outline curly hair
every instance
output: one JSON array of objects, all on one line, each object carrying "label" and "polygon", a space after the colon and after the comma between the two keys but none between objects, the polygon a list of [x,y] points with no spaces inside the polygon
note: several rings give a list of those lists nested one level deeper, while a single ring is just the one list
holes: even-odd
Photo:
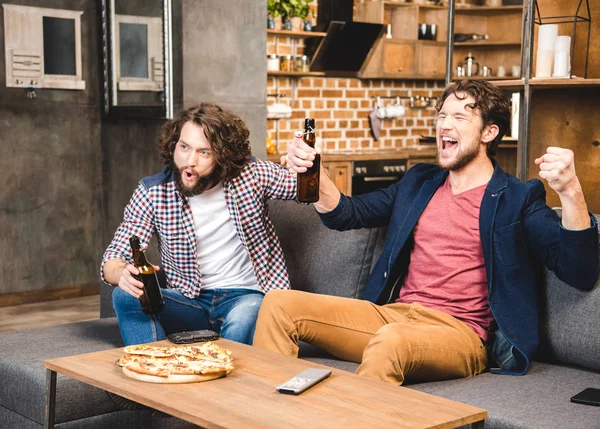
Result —
[{"label": "curly hair", "polygon": [[215,156],[217,168],[215,170],[216,180],[229,180],[239,175],[241,171],[247,164],[251,156],[250,144],[248,139],[249,131],[244,122],[236,115],[214,104],[208,103],[201,103],[184,111],[177,117],[166,122],[161,129],[158,146],[161,162],[175,170],[173,154],[182,129],[187,122],[191,122],[203,128],[206,138],[210,143]]},{"label": "curly hair", "polygon": [[474,110],[478,109],[481,114],[483,124],[482,131],[487,126],[495,124],[499,127],[499,132],[495,139],[488,143],[486,153],[489,158],[493,158],[496,154],[497,147],[510,128],[510,103],[507,96],[497,87],[487,81],[465,80],[456,81],[446,87],[443,93],[438,99],[435,108],[437,113],[440,111],[445,101],[451,94],[455,95],[458,99],[463,100],[470,96],[474,99],[474,102],[466,106]]}]

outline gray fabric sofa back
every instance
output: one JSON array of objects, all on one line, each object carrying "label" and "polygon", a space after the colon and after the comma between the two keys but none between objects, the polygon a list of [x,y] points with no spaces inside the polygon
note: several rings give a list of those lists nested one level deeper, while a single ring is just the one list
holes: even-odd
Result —
[{"label": "gray fabric sofa back", "polygon": [[365,229],[340,232],[329,229],[322,225],[320,218],[313,207],[300,204],[293,201],[270,201],[269,206],[269,214],[282,245],[290,278],[292,289],[337,296],[356,298],[361,296],[374,263],[382,250],[386,229]]},{"label": "gray fabric sofa back", "polygon": [[[551,272],[546,270],[546,280],[542,289],[542,296],[543,318],[541,325],[539,359],[551,363],[562,363],[576,365],[595,370],[600,371],[600,278],[592,291],[580,291],[565,284],[561,281]],[[600,221],[600,216],[596,216]]]}]

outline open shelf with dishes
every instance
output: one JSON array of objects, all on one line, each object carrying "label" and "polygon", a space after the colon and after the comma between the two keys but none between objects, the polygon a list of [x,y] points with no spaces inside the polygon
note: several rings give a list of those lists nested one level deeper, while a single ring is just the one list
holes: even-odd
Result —
[{"label": "open shelf with dishes", "polygon": [[493,79],[509,79],[520,78],[521,74],[520,68],[521,58],[523,11],[523,6],[504,6],[500,7],[469,7],[455,8],[455,21],[452,62],[453,66],[453,76],[458,79],[463,77]]}]

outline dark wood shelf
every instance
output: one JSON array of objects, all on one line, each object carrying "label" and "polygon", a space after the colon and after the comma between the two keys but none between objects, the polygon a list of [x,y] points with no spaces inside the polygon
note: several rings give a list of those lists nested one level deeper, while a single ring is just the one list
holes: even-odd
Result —
[{"label": "dark wood shelf", "polygon": [[454,42],[454,48],[467,47],[472,48],[483,47],[481,48],[508,47],[521,48],[521,42],[511,42],[489,41],[475,41],[471,42]]},{"label": "dark wood shelf", "polygon": [[486,15],[504,14],[507,12],[512,12],[510,11],[519,12],[523,12],[523,5],[517,5],[515,6],[502,6],[494,7],[482,6],[478,6],[466,7],[456,6],[455,12],[458,14],[463,14]]},{"label": "dark wood shelf", "polygon": [[277,71],[268,71],[266,76],[279,77],[323,77],[325,76],[325,72],[299,72]]},{"label": "dark wood shelf", "polygon": [[426,4],[404,3],[400,3],[399,4],[397,0],[396,1],[392,0],[393,1],[383,1],[384,6],[397,7],[418,7],[421,9],[430,9],[439,10],[446,9],[447,11],[448,7],[446,6],[442,6],[430,4]]},{"label": "dark wood shelf", "polygon": [[301,38],[314,37],[325,37],[326,33],[324,32],[317,32],[299,31],[277,30],[267,30],[268,35],[280,36],[297,37]]},{"label": "dark wood shelf", "polygon": [[600,86],[600,78],[590,78],[586,79],[582,78],[575,78],[571,79],[567,78],[541,78],[539,79],[533,78],[529,80],[529,85],[533,87],[540,88],[561,88],[584,87],[593,87]]}]

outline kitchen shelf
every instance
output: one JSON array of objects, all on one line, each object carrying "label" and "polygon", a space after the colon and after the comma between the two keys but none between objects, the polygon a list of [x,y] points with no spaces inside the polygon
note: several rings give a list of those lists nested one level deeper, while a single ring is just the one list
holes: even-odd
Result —
[{"label": "kitchen shelf", "polygon": [[411,3],[398,3],[398,1],[383,1],[384,6],[393,7],[418,7],[421,9],[441,10],[445,9],[448,10],[447,6],[431,5]]},{"label": "kitchen shelf", "polygon": [[266,76],[279,77],[289,77],[293,78],[308,77],[322,77],[326,76],[325,72],[317,72],[319,71],[311,72],[299,72],[277,71],[268,71]]},{"label": "kitchen shelf", "polygon": [[490,80],[494,85],[502,88],[511,89],[522,89],[524,86],[524,81],[521,79],[509,79],[502,78],[506,80],[496,80],[490,79]]},{"label": "kitchen shelf", "polygon": [[537,79],[533,78],[529,80],[529,85],[533,87],[550,88],[590,87],[600,86],[600,78],[590,78],[586,79],[582,78],[575,78],[571,79],[565,78],[543,79]]},{"label": "kitchen shelf", "polygon": [[324,32],[317,32],[299,31],[277,30],[267,30],[267,35],[282,36],[286,36],[299,38],[316,37],[325,37],[326,33]]},{"label": "kitchen shelf", "polygon": [[455,12],[458,14],[488,15],[505,14],[512,11],[517,12],[522,12],[524,6],[520,5],[514,6],[500,6],[494,7],[480,6],[466,7],[462,7],[456,6]]},{"label": "kitchen shelf", "polygon": [[509,47],[520,48],[521,46],[521,42],[513,42],[491,41],[477,41],[473,42],[454,42],[454,48],[468,47],[470,48],[485,47],[489,48],[500,47],[504,47],[511,48]]}]

